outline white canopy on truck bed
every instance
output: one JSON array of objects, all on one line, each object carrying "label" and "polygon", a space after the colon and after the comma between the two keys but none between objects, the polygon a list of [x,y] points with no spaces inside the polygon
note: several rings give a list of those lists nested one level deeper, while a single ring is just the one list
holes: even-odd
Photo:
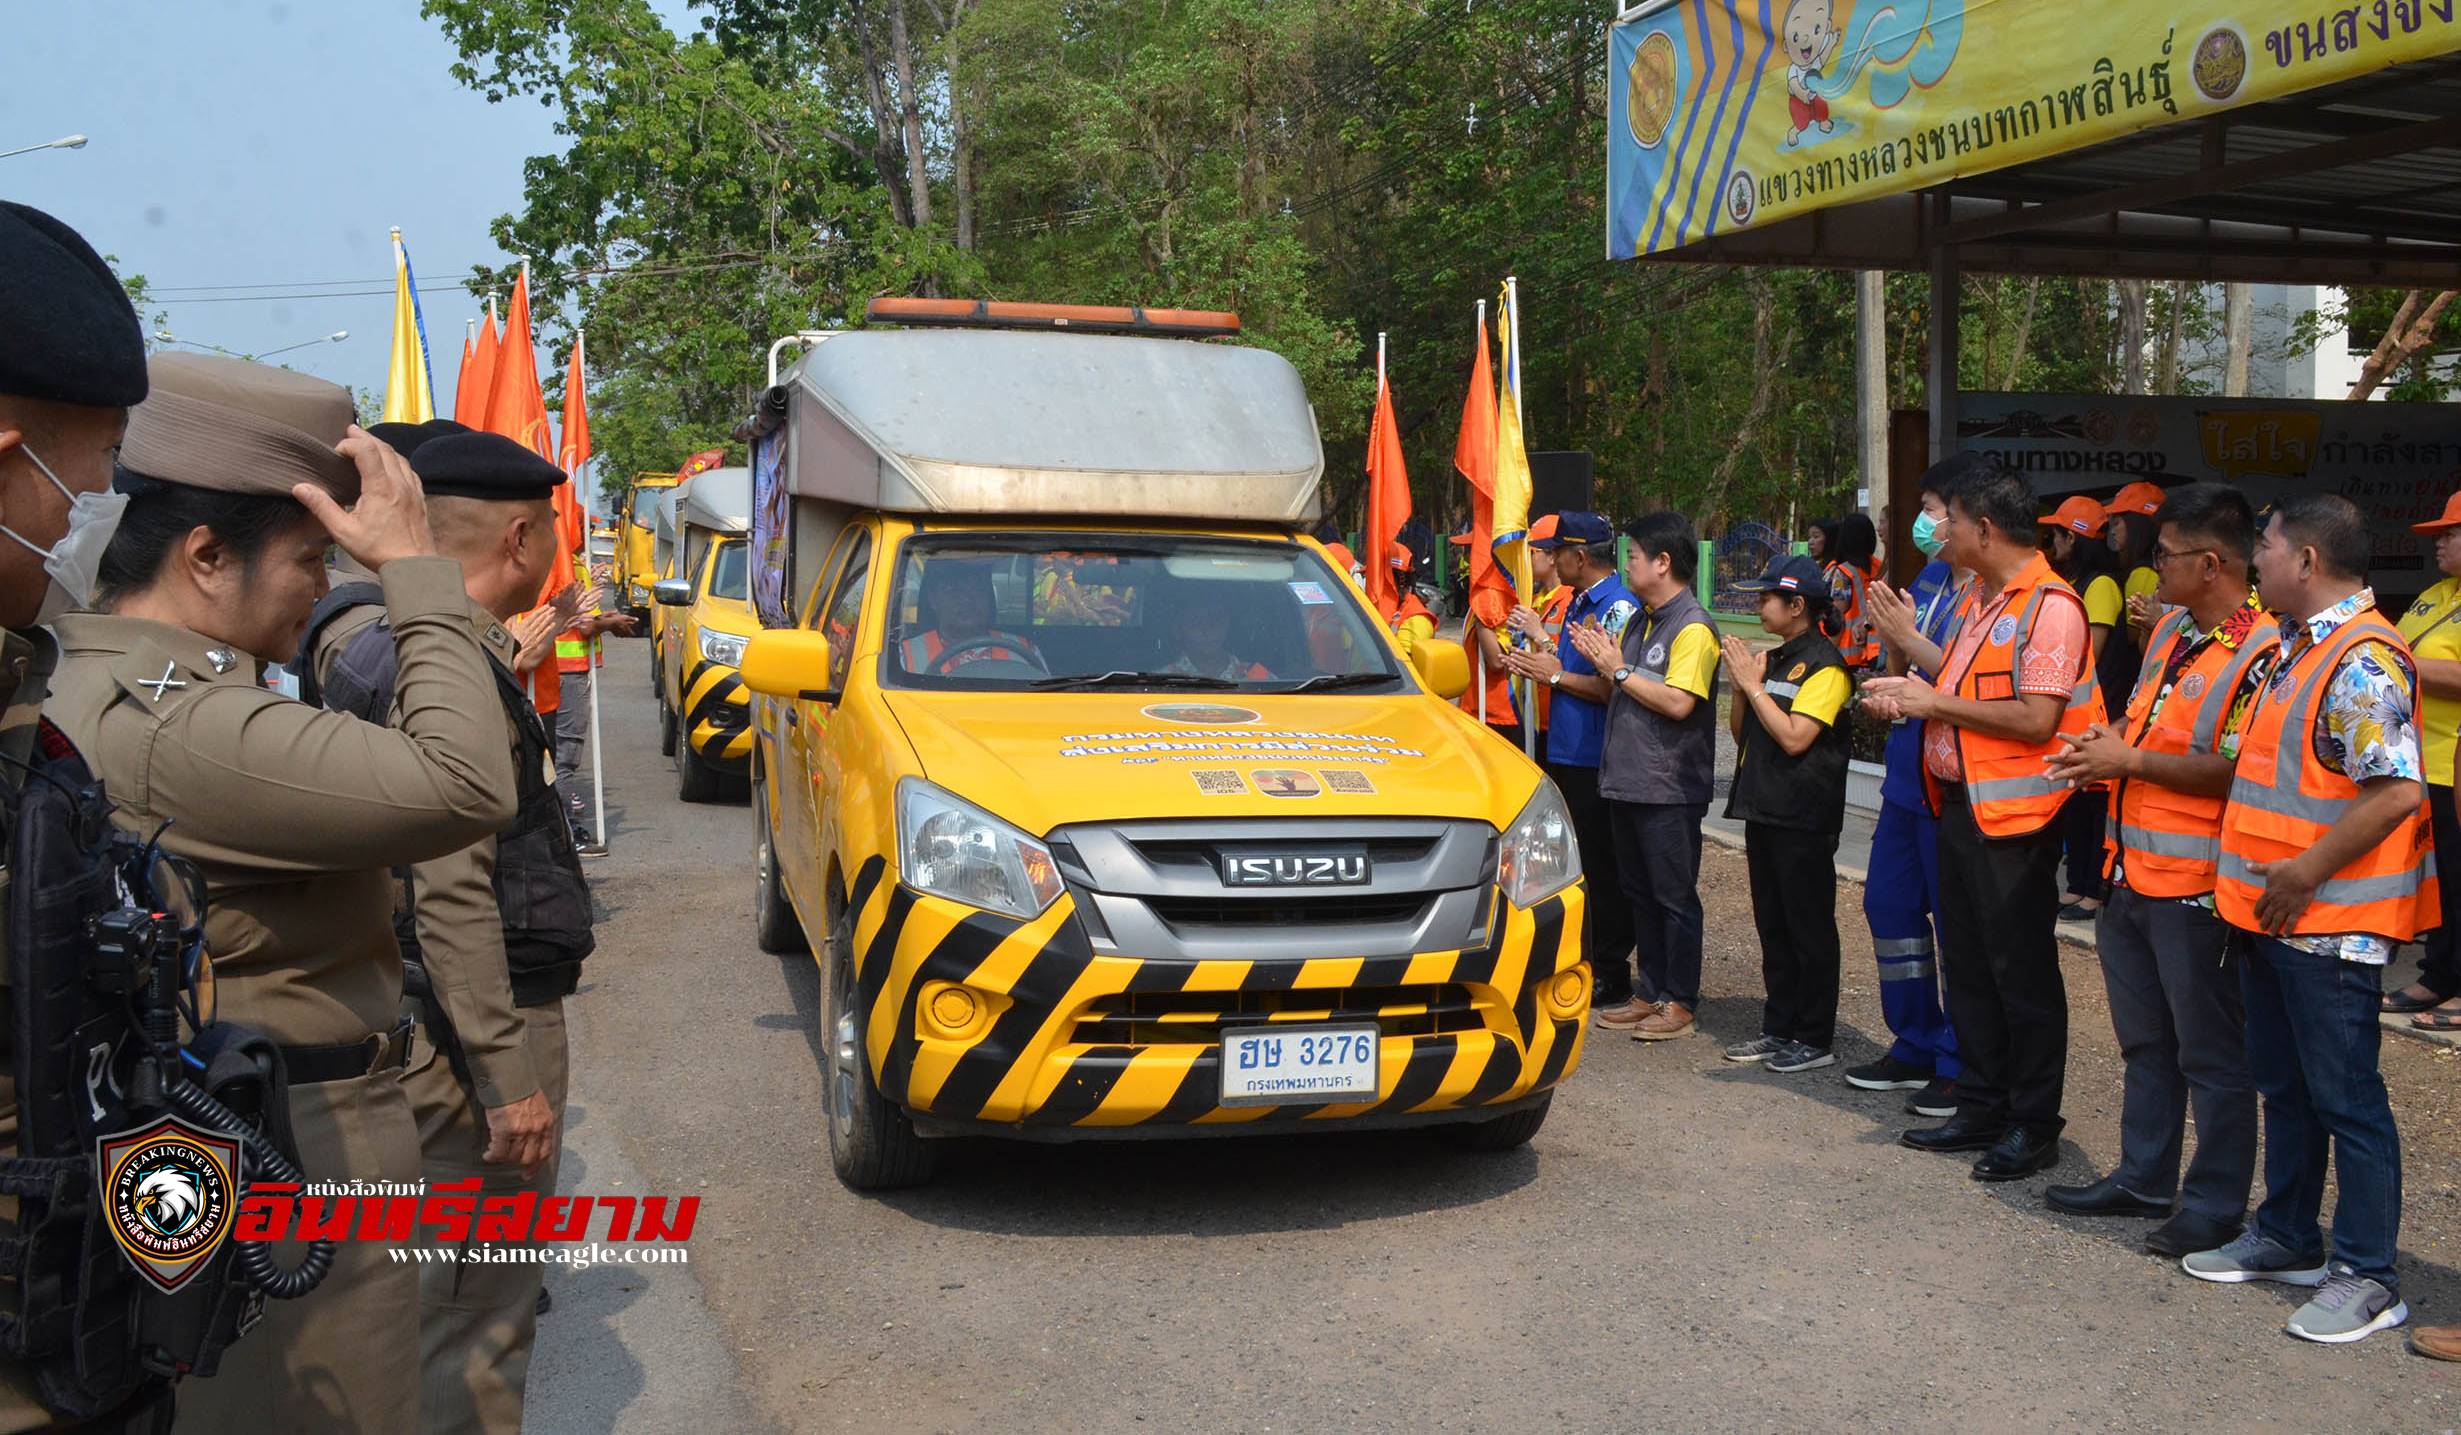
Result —
[{"label": "white canopy on truck bed", "polygon": [[821,341],[783,376],[789,433],[786,490],[797,496],[895,512],[1173,517],[1299,525],[1315,518],[1323,455],[1313,412],[1295,368],[1271,350],[1186,340],[1057,332],[917,329],[847,331]]},{"label": "white canopy on truck bed", "polygon": [[703,528],[732,535],[748,531],[753,491],[748,467],[714,467],[698,474],[678,487],[680,498],[678,520],[683,526]]}]

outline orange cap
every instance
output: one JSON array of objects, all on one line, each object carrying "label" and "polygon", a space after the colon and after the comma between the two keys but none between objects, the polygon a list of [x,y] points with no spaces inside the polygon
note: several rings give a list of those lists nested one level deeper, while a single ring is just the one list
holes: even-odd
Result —
[{"label": "orange cap", "polygon": [[2446,529],[2461,525],[2461,491],[2456,491],[2446,502],[2443,512],[2439,518],[2412,525],[2413,531],[2422,534],[2440,533]]},{"label": "orange cap", "polygon": [[1549,513],[1538,518],[1530,524],[1525,537],[1525,543],[1532,545],[1544,540],[1553,538],[1557,532],[1559,514]]},{"label": "orange cap", "polygon": [[2085,495],[2075,495],[2064,500],[2054,512],[2050,521],[2054,526],[2063,527],[2087,537],[2100,536],[2105,530],[2107,515],[2102,504]]},{"label": "orange cap", "polygon": [[1345,544],[1337,542],[1325,545],[1328,554],[1334,559],[1339,570],[1346,573],[1351,569],[1358,566],[1358,561],[1353,553]]},{"label": "orange cap", "polygon": [[2165,491],[2158,485],[2143,480],[2126,484],[2104,505],[2107,514],[2138,513],[2150,516],[2158,512],[2165,500]]}]

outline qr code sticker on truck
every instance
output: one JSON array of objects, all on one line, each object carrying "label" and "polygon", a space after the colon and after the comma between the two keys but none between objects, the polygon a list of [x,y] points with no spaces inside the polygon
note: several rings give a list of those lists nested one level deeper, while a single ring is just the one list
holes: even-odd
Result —
[{"label": "qr code sticker on truck", "polygon": [[1214,796],[1242,795],[1247,790],[1244,783],[1237,771],[1225,770],[1195,770],[1190,773],[1202,794]]},{"label": "qr code sticker on truck", "polygon": [[1319,769],[1328,791],[1339,794],[1372,795],[1375,791],[1374,786],[1364,774],[1356,770],[1334,769]]}]

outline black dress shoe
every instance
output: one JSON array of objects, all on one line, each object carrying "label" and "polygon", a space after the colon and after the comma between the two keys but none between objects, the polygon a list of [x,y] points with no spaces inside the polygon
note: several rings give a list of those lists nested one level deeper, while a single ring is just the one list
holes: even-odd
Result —
[{"label": "black dress shoe", "polygon": [[1988,1118],[1958,1114],[1937,1127],[1910,1129],[1901,1134],[1901,1144],[1913,1149],[1938,1153],[1950,1153],[1987,1150],[2001,1140],[2009,1129],[2004,1124]]},{"label": "black dress shoe", "polygon": [[2202,1251],[2218,1249],[2238,1237],[2244,1228],[2241,1222],[2221,1222],[2182,1210],[2171,1219],[2147,1234],[2143,1244],[2148,1251],[2158,1255],[2176,1258]]},{"label": "black dress shoe", "polygon": [[2107,1177],[2083,1186],[2052,1186],[2045,1190],[2047,1205],[2062,1212],[2084,1216],[2109,1216],[2157,1219],[2170,1214],[2170,1203],[2141,1196],[2118,1184],[2114,1178]]},{"label": "black dress shoe", "polygon": [[553,1305],[552,1297],[549,1291],[542,1287],[537,1298],[535,1308],[538,1315],[543,1316],[551,1310]]},{"label": "black dress shoe", "polygon": [[1995,1182],[2019,1179],[2056,1165],[2059,1157],[2057,1136],[2034,1132],[2022,1127],[2013,1127],[1974,1164],[1971,1174],[1975,1180]]}]

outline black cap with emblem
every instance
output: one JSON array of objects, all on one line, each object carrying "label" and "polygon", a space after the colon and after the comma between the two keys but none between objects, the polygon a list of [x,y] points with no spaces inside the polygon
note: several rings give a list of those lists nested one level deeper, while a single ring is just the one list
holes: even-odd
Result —
[{"label": "black cap with emblem", "polygon": [[563,470],[520,443],[497,434],[468,431],[428,438],[407,455],[428,496],[504,501],[531,501],[550,497],[554,488],[568,481]]},{"label": "black cap with emblem", "polygon": [[147,397],[148,378],[142,329],[127,293],[106,262],[73,229],[48,214],[22,204],[0,201],[0,395],[102,408],[130,408]]}]

